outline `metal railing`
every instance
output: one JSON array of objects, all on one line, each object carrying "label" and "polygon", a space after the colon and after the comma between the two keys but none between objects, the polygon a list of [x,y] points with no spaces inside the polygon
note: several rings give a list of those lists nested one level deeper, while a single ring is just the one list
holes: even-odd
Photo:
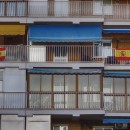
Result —
[{"label": "metal railing", "polygon": [[86,92],[80,91],[81,92],[70,91],[62,92],[57,91],[57,92],[13,92],[1,92],[0,95],[0,108],[1,110],[5,109],[6,110],[10,109],[14,110],[21,109],[45,110],[44,109],[48,110],[65,109],[70,109],[83,110],[81,109],[90,110],[100,110],[100,109],[104,110],[108,112],[126,112],[130,111],[130,94],[124,94],[122,93],[118,94],[97,92],[95,91]]},{"label": "metal railing", "polygon": [[117,56],[116,51],[118,51],[114,48],[108,47],[104,47],[99,45],[93,46],[95,45],[44,45],[38,46],[14,45],[0,45],[0,51],[1,53],[1,49],[5,52],[4,56],[2,59],[0,55],[0,62],[27,62],[31,63],[33,62],[52,63],[76,63],[103,63],[106,65],[115,65],[113,64],[122,65],[128,65],[130,64],[130,60],[128,58],[127,60],[122,58],[123,59],[118,59]]},{"label": "metal railing", "polygon": [[130,18],[130,5],[128,4],[116,4],[109,6],[108,7],[108,9],[110,9],[105,11],[105,7],[106,7],[107,7],[107,4],[106,6],[104,5],[104,11],[105,15],[104,13],[105,17],[103,17],[107,20],[117,20],[115,19],[120,20],[129,20]]},{"label": "metal railing", "polygon": [[104,17],[105,20],[129,20],[130,18],[130,5],[128,4],[105,4],[103,5],[102,1],[0,1],[0,17],[29,17],[33,18],[55,17]]},{"label": "metal railing", "polygon": [[8,46],[4,45],[0,45],[0,48],[5,50],[5,57],[1,59],[0,58],[1,62],[8,62],[6,61],[13,62],[67,62],[81,62],[95,63],[104,62],[104,58],[101,54],[100,56],[98,55],[97,57],[97,51],[98,51],[102,52],[102,48],[103,47],[99,46],[94,47],[92,44],[92,46],[82,45],[52,45],[34,46],[29,46],[19,45],[15,46],[11,45]]},{"label": "metal railing", "polygon": [[[84,16],[89,16],[102,15],[102,1],[95,2],[89,1],[86,2],[86,1],[50,1],[0,1],[0,16],[11,17],[51,17],[49,16],[59,17]],[[100,11],[99,12],[97,9],[99,6]],[[97,10],[98,12],[97,14]]]},{"label": "metal railing", "polygon": [[101,103],[101,99],[100,99],[102,95],[100,92],[79,92],[69,91],[67,92],[27,92],[29,93],[21,92],[6,92],[0,93],[0,109],[95,109],[102,109]]}]

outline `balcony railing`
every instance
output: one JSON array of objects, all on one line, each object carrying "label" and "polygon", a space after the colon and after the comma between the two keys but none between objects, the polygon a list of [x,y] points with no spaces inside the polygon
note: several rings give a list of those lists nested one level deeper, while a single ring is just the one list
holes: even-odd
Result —
[{"label": "balcony railing", "polygon": [[80,63],[103,63],[107,65],[115,65],[113,64],[122,65],[128,65],[130,64],[130,60],[118,60],[116,57],[116,50],[115,48],[105,47],[98,45],[99,46],[87,45],[47,45],[35,46],[17,45],[0,45],[0,53],[3,48],[5,53],[3,58],[2,59],[0,55],[0,62],[27,62],[32,63],[36,62],[41,63]]},{"label": "balcony railing", "polygon": [[100,50],[101,50],[102,47],[97,47],[82,45],[53,45],[35,46],[26,46],[22,45],[16,46],[11,45],[7,46],[2,46],[1,44],[0,48],[3,48],[5,51],[5,58],[3,58],[2,57],[1,62],[37,62],[57,62],[55,63],[64,62],[66,63],[71,62],[80,62],[78,63],[86,62],[93,63],[98,62],[96,63],[103,62],[104,62],[102,57],[98,57],[97,59],[96,53],[97,49]]},{"label": "balcony railing", "polygon": [[107,20],[126,20],[130,19],[130,5],[128,4],[113,4],[103,5],[102,1],[0,1],[0,17],[28,17],[35,18],[56,17],[104,17],[106,21]]},{"label": "balcony railing", "polygon": [[108,112],[129,112],[130,110],[130,94],[114,94],[98,92],[90,91],[92,92],[78,92],[72,91],[64,92],[60,91],[62,92],[26,92],[28,93],[22,92],[1,92],[0,95],[0,108],[1,110],[5,109],[6,110],[10,109],[15,110],[19,109],[38,110],[63,110],[67,109],[80,110],[104,110]]}]

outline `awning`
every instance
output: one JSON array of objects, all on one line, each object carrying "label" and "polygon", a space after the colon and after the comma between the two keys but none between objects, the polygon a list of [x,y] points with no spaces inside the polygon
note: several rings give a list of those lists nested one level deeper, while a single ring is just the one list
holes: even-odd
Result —
[{"label": "awning", "polygon": [[106,33],[130,33],[130,29],[103,29],[103,32]]},{"label": "awning", "polygon": [[52,74],[100,74],[102,70],[100,69],[28,69],[28,73],[37,73]]},{"label": "awning", "polygon": [[0,25],[0,35],[25,35],[25,25]]},{"label": "awning", "polygon": [[48,42],[88,42],[97,41],[101,41],[102,37],[102,26],[100,25],[30,25],[29,28],[29,40],[31,41]]},{"label": "awning", "polygon": [[103,119],[103,123],[130,123],[130,119]]},{"label": "awning", "polygon": [[129,72],[127,71],[104,71],[104,77],[130,77],[130,70]]}]

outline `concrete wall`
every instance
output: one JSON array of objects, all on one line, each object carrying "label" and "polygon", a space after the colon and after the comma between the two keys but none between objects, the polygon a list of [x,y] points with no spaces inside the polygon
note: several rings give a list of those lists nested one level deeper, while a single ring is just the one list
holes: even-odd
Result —
[{"label": "concrete wall", "polygon": [[[16,115],[1,115],[1,126],[0,130],[25,130],[26,127],[26,130],[50,130],[51,122],[50,123],[51,118],[50,115],[36,115],[32,117],[26,117],[26,119],[25,121],[25,117],[19,117]],[[26,123],[24,122],[26,121]]]},{"label": "concrete wall", "polygon": [[26,130],[50,130],[51,126],[51,117],[48,115],[36,115],[32,117],[27,117],[26,128]]},{"label": "concrete wall", "polygon": [[25,120],[24,122],[24,117],[19,117],[16,115],[1,115],[1,130],[24,130]]},{"label": "concrete wall", "polygon": [[26,92],[26,71],[24,70],[20,70],[17,68],[5,68],[3,78],[3,92]]}]

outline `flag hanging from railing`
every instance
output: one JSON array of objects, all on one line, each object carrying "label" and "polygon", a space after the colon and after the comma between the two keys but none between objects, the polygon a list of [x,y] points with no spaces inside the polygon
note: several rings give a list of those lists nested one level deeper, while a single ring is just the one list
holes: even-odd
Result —
[{"label": "flag hanging from railing", "polygon": [[115,52],[115,56],[116,60],[130,60],[130,49],[129,49],[119,48],[121,49],[116,49]]},{"label": "flag hanging from railing", "polygon": [[0,48],[0,61],[5,59],[6,53],[6,49],[4,48]]}]

